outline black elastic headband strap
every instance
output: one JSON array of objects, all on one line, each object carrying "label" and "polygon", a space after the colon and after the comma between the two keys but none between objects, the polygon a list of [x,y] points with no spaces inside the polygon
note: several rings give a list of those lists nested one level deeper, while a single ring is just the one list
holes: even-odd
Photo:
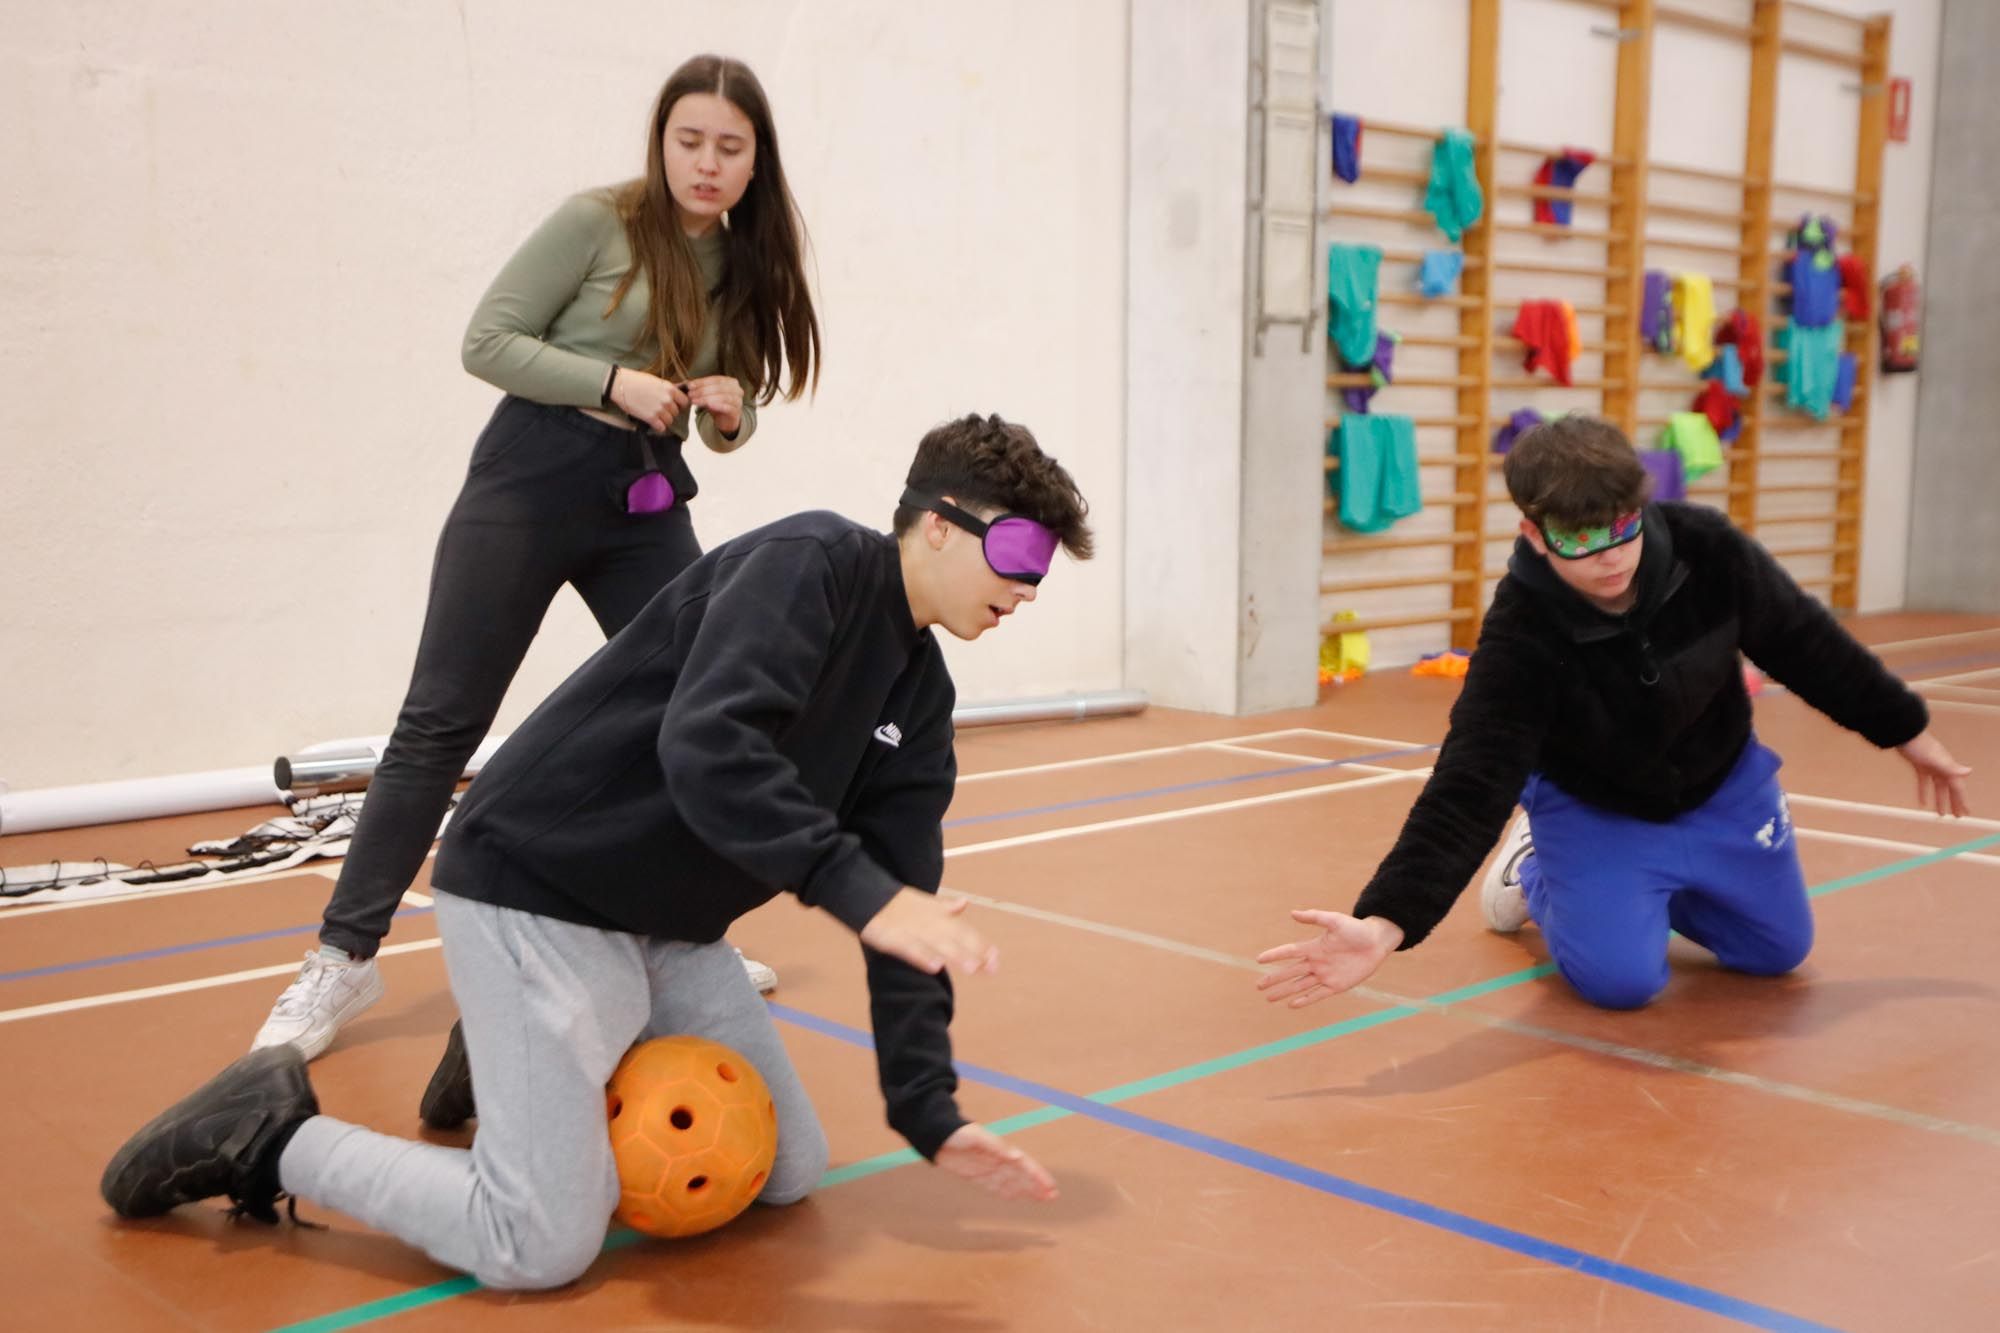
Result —
[{"label": "black elastic headband strap", "polygon": [[911,487],[906,487],[899,503],[938,514],[976,536],[983,538],[991,525],[948,501],[922,493]]}]

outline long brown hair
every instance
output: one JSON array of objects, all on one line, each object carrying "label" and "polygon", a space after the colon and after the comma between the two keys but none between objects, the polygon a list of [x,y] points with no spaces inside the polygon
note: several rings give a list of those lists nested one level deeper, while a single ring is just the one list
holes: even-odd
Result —
[{"label": "long brown hair", "polygon": [[[818,381],[820,334],[803,264],[803,225],[784,175],[775,128],[763,88],[745,63],[725,57],[703,54],[687,61],[668,78],[657,99],[649,122],[645,177],[613,188],[612,195],[634,258],[633,267],[617,288],[605,313],[616,310],[642,270],[652,291],[648,331],[658,347],[650,372],[675,380],[686,379],[712,308],[716,315],[720,370],[748,382],[752,399],[765,404],[778,394],[787,366],[790,373],[784,396],[793,400]],[[724,236],[726,268],[719,290],[707,292],[667,184],[663,150],[664,128],[673,107],[684,96],[706,92],[726,99],[752,123],[756,165],[743,197],[728,213]]]}]

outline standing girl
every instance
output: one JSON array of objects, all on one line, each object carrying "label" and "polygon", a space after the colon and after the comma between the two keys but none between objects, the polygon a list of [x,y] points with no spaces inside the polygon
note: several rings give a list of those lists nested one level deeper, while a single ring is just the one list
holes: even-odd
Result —
[{"label": "standing girl", "polygon": [[[414,674],[323,919],[320,942],[256,1036],[252,1048],[292,1042],[311,1060],[330,1045],[340,1027],[382,996],[376,953],[401,899],[430,850],[463,769],[487,731],[554,595],[572,584],[609,638],[700,554],[686,505],[698,488],[683,454],[691,428],[717,453],[740,448],[756,430],[755,404],[799,396],[818,379],[819,329],[804,273],[802,226],[783,171],[768,102],[755,76],[740,61],[704,54],[681,65],[661,89],[650,118],[644,178],[568,198],[503,267],[473,314],[462,349],[465,368],[506,393],[472,451],[467,477],[438,543]],[[776,982],[761,964],[746,963],[763,990]]]}]

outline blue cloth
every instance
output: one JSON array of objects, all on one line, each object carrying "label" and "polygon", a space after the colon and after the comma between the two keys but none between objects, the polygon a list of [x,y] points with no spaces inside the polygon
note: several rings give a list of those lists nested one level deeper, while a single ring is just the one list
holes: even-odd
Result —
[{"label": "blue cloth", "polygon": [[1362,126],[1356,117],[1335,114],[1331,118],[1332,140],[1332,169],[1335,176],[1348,183],[1357,182],[1360,172],[1359,154]]},{"label": "blue cloth", "polygon": [[1831,399],[1832,404],[1840,408],[1843,412],[1851,408],[1858,370],[1858,359],[1852,354],[1843,352],[1839,355]]},{"label": "blue cloth", "polygon": [[1836,229],[1829,218],[1806,216],[1788,237],[1795,253],[1785,268],[1786,280],[1791,284],[1790,309],[1792,323],[1809,328],[1825,327],[1839,316],[1840,276],[1834,248]]},{"label": "blue cloth", "polygon": [[1717,357],[1701,374],[1703,379],[1720,379],[1726,392],[1737,398],[1748,397],[1749,390],[1745,380],[1740,354],[1736,346],[1726,344],[1720,347]]},{"label": "blue cloth", "polygon": [[1381,250],[1376,246],[1335,244],[1329,248],[1328,263],[1329,335],[1345,365],[1363,365],[1370,361],[1375,353],[1377,293]]},{"label": "blue cloth", "polygon": [[1610,812],[1568,793],[1537,773],[1529,779],[1521,801],[1529,816],[1533,849],[1518,868],[1530,911],[1560,972],[1585,1000],[1602,1008],[1634,1009],[1657,995],[1668,982],[1667,946],[1669,928],[1714,953],[1724,968],[1759,975],[1778,975],[1798,967],[1813,945],[1812,915],[1787,804],[1776,777],[1782,760],[1753,737],[1718,791],[1702,805],[1664,824]]},{"label": "blue cloth", "polygon": [[1382,532],[1396,520],[1416,513],[1422,508],[1413,420],[1407,416],[1350,414],[1342,415],[1337,431],[1338,482],[1339,492],[1338,517],[1344,526],[1358,533]]},{"label": "blue cloth", "polygon": [[1419,285],[1422,296],[1433,298],[1452,293],[1457,285],[1464,265],[1464,254],[1458,250],[1427,250],[1422,256],[1419,269]]},{"label": "blue cloth", "polygon": [[1466,130],[1451,129],[1443,132],[1433,148],[1431,171],[1423,205],[1449,240],[1457,244],[1466,228],[1477,222],[1483,211],[1483,199],[1474,168],[1474,140]]},{"label": "blue cloth", "polygon": [[[1546,182],[1538,172],[1537,182],[1564,188],[1573,188],[1576,181],[1595,159],[1591,156],[1578,157],[1566,152],[1546,162],[1548,169]],[[1573,201],[1568,199],[1546,199],[1537,201],[1553,224],[1567,226],[1572,222]]]}]

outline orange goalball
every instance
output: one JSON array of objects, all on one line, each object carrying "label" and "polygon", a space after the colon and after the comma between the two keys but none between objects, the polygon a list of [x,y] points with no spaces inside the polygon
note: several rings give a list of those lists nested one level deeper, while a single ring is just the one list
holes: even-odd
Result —
[{"label": "orange goalball", "polygon": [[694,1036],[667,1036],[636,1044],[619,1064],[607,1088],[609,1131],[621,1189],[616,1218],[634,1229],[658,1237],[691,1237],[724,1225],[745,1210],[765,1185],[775,1157],[777,1130],[774,1106],[763,1078],[743,1056],[718,1043]]}]

